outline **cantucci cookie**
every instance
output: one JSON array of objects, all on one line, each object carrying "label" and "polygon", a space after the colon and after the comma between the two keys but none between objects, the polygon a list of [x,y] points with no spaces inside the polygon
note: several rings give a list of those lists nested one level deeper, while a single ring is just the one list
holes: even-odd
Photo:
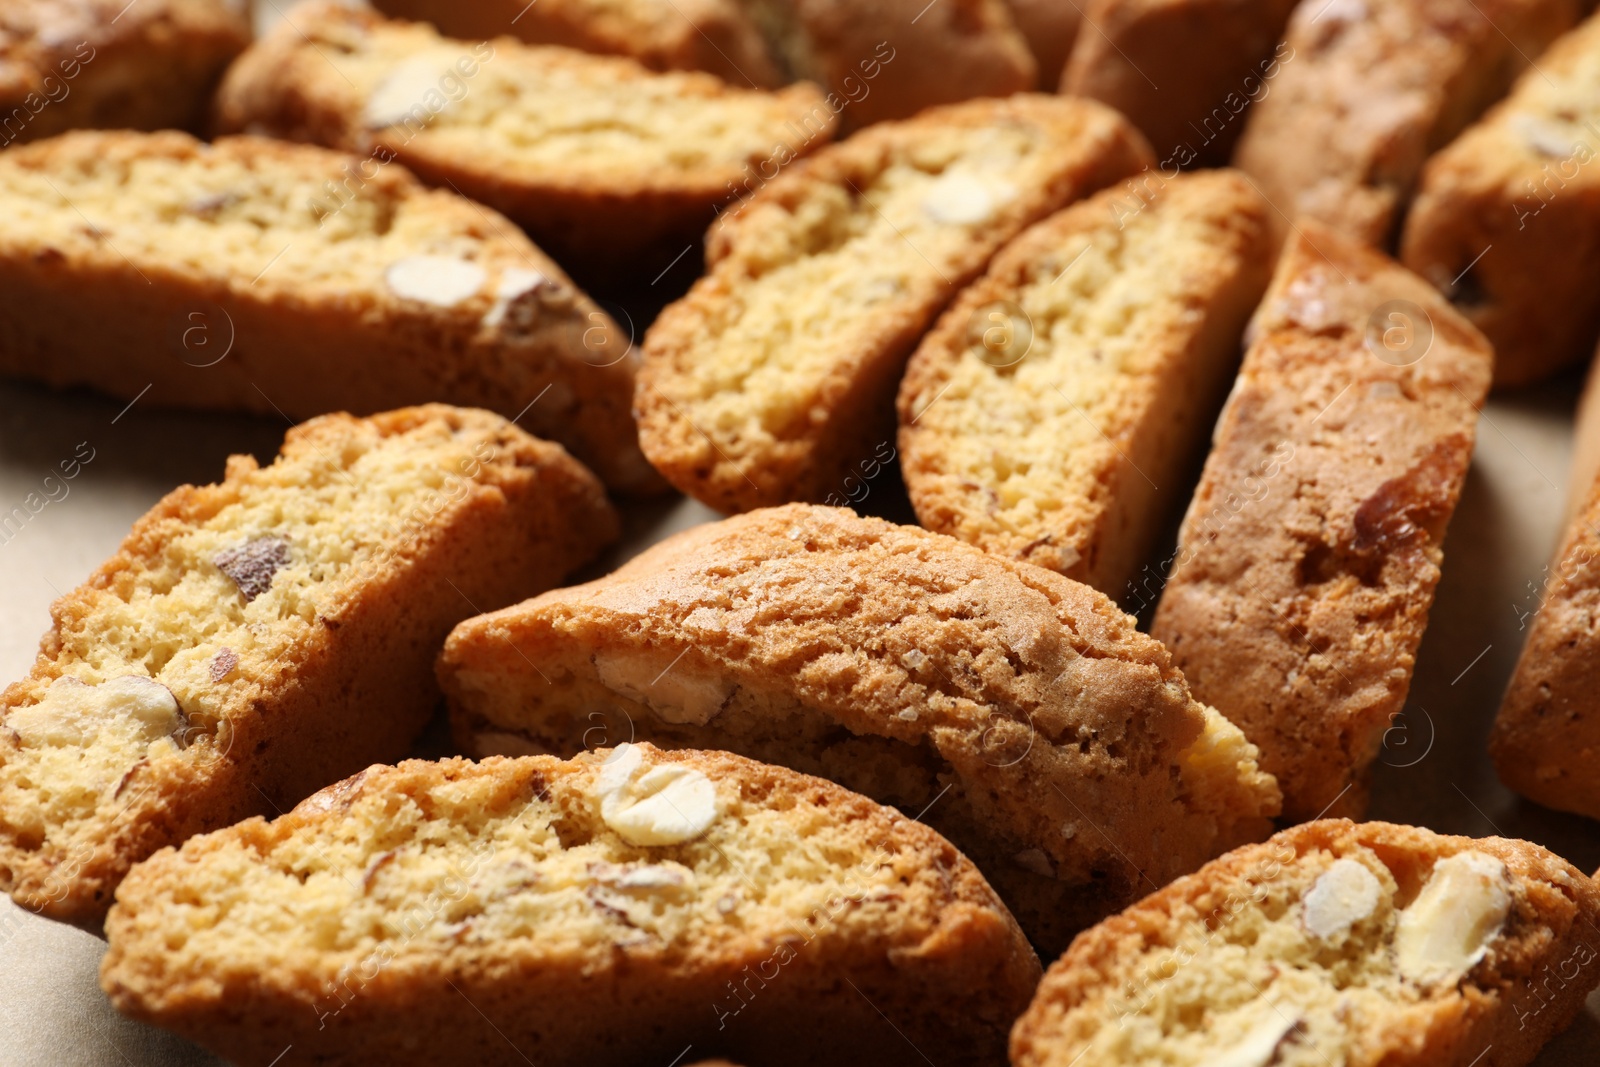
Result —
[{"label": "cantucci cookie", "polygon": [[1048,973],[1010,1040],[1013,1067],[1128,1067],[1156,1063],[1178,1067],[1316,1067],[1387,1064],[1522,1067],[1576,1016],[1600,975],[1600,888],[1571,864],[1530,842],[1500,838],[1472,839],[1390,824],[1325,820],[1292,828],[1260,844],[1239,848],[1080,936]]},{"label": "cantucci cookie", "polygon": [[974,865],[931,829],[829,782],[719,752],[661,752],[647,745],[626,744],[565,762],[549,757],[376,766],[313,796],[271,824],[257,818],[161,853],[129,874],[111,914],[101,982],[119,1011],[176,1031],[240,1064],[320,1064],[665,1065],[693,1050],[767,1065],[905,1063],[911,1046],[932,1050],[942,1064],[987,1065],[1003,1060],[1006,1032],[1033,992],[1041,967],[1011,916]]},{"label": "cantucci cookie", "polygon": [[0,9],[0,146],[35,140],[80,127],[125,127],[148,130],[170,127],[196,128],[204,122],[212,91],[229,62],[249,45],[251,33],[244,3],[224,0],[108,0],[8,0]]},{"label": "cantucci cookie", "polygon": [[1060,80],[1061,91],[1102,101],[1123,113],[1143,132],[1164,164],[1176,168],[1225,161],[1243,129],[1245,109],[1268,94],[1289,51],[1278,47],[1295,0],[1089,0],[1081,17],[1094,31],[1079,34]]},{"label": "cantucci cookie", "polygon": [[730,512],[798,500],[824,500],[876,446],[892,439],[892,396],[907,357],[935,317],[1000,247],[1030,223],[1149,164],[1148,147],[1125,120],[1100,104],[1066,98],[1023,95],[933,109],[912,120],[871,127],[779,176],[725,216],[708,236],[708,272],[683,299],[667,307],[647,334],[635,402],[645,454],[673,485],[714,507]]},{"label": "cantucci cookie", "polygon": [[479,41],[507,34],[532,44],[559,45],[596,53],[626,56],[653,70],[699,70],[714,74],[733,85],[768,88],[779,86],[783,77],[758,29],[736,0],[544,0],[532,5],[523,0],[379,0],[374,6],[391,17],[430,22],[445,36]]},{"label": "cantucci cookie", "polygon": [[250,130],[399,161],[430,183],[445,186],[510,215],[561,263],[591,274],[621,270],[649,280],[704,234],[716,217],[716,208],[832,139],[837,118],[815,86],[799,85],[774,93],[737,89],[707,74],[653,72],[625,58],[589,55],[566,48],[529,46],[505,37],[482,43],[442,38],[426,24],[386,20],[370,10],[327,1],[297,8],[295,17],[246,53],[231,69],[217,97],[220,128]]},{"label": "cantucci cookie", "polygon": [[1525,644],[1491,732],[1490,749],[1500,779],[1511,788],[1545,806],[1600,818],[1600,646],[1593,621],[1600,610],[1600,376],[1592,371],[1579,412],[1565,532],[1542,578],[1542,589],[1530,623],[1525,615],[1520,624],[1528,629]]},{"label": "cantucci cookie", "polygon": [[811,505],[790,505],[687,531],[646,552],[609,577],[465,622],[451,635],[438,665],[458,744],[470,754],[572,753],[603,740],[638,738],[667,747],[722,748],[828,778],[927,820],[979,864],[1043,951],[1058,952],[1075,931],[1239,842],[1260,839],[1278,808],[1277,789],[1236,727],[1192,698],[1164,650],[1101,594],[1043,569],[1006,560],[940,535]]},{"label": "cantucci cookie", "polygon": [[1429,161],[1403,235],[1402,257],[1407,266],[1433,281],[1495,345],[1495,384],[1513,386],[1533,382],[1589,355],[1600,327],[1600,301],[1585,282],[1600,268],[1600,181],[1594,165],[1600,157],[1600,17],[1594,17],[1553,45],[1520,79],[1506,100]]},{"label": "cantucci cookie", "polygon": [[1427,284],[1382,255],[1307,219],[1285,249],[1269,291],[1250,327],[1252,342],[1215,432],[1213,447],[1183,525],[1151,632],[1167,647],[1197,696],[1244,729],[1283,788],[1285,817],[1299,821],[1324,813],[1357,814],[1366,806],[1368,773],[1385,731],[1402,707],[1440,573],[1441,545],[1471,459],[1478,411],[1488,388],[1493,353],[1484,338]]},{"label": "cantucci cookie", "polygon": [[564,445],[617,489],[648,490],[660,485],[639,451],[629,405],[636,354],[620,328],[509,222],[450,192],[426,190],[405,170],[322,149],[242,136],[207,145],[181,133],[79,132],[0,153],[0,195],[6,203],[6,224],[0,228],[0,373],[60,386],[85,385],[147,404],[256,411],[299,419],[342,409],[364,414],[433,399],[493,409]]},{"label": "cantucci cookie", "polygon": [[1581,0],[1330,0],[1299,5],[1290,19],[1282,65],[1270,92],[1252,109],[1233,164],[1250,174],[1277,209],[1285,229],[1303,215],[1322,222],[1348,236],[1382,248],[1392,242],[1427,156],[1442,147],[1502,95],[1534,56],[1577,22]]},{"label": "cantucci cookie", "polygon": [[965,290],[911,359],[899,394],[900,458],[907,489],[921,524],[1012,558],[1040,564],[1118,597],[1149,552],[1231,381],[1243,329],[1267,285],[1273,251],[1268,206],[1236,171],[1206,171],[1174,178],[1137,179],[1105,190],[1033,227],[999,253],[986,275]]},{"label": "cantucci cookie", "polygon": [[506,603],[555,584],[615,536],[618,522],[594,477],[561,450],[488,413],[435,405],[362,418],[330,414],[290,430],[276,463],[260,469],[249,456],[233,456],[222,484],[176,489],[137,523],[117,553],[76,590],[56,602],[32,673],[0,695],[0,885],[26,908],[97,930],[127,868],[165,846],[258,812],[283,808],[367,763],[402,756],[436,707],[429,661],[453,624],[489,603]]}]

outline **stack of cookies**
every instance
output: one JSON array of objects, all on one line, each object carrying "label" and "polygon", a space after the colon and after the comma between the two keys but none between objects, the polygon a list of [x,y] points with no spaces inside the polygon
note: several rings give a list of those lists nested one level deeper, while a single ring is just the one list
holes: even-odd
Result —
[{"label": "stack of cookies", "polygon": [[[99,983],[115,1009],[243,1064],[829,1064],[1114,1065],[1530,1064],[1600,982],[1600,884],[1538,843],[1364,820],[1383,736],[1406,705],[1490,386],[1532,382],[1595,346],[1600,303],[1573,288],[1600,247],[1600,200],[1586,193],[1600,32],[1576,0],[1393,0],[1391,4],[1100,0],[1070,12],[1035,0],[621,0],[303,2],[258,40],[232,0],[146,0],[117,14],[87,0],[30,0],[1,15],[0,374],[170,407],[277,415],[293,423],[273,463],[233,455],[216,485],[177,487],[135,524],[113,556],[55,604],[32,671],[0,693],[0,887],[27,910],[107,937]],[[1600,582],[1600,386],[1589,389],[1558,573],[1496,722],[1490,751],[1505,783],[1538,803],[1600,819],[1600,712],[1590,680]],[[609,550],[677,490],[723,513],[623,559]],[[1541,291],[1561,298],[1536,331],[1517,328]],[[896,494],[895,522],[845,506]]]}]

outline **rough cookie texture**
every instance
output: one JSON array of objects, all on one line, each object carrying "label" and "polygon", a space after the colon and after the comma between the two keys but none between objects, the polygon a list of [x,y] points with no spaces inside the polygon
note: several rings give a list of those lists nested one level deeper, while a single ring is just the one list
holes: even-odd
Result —
[{"label": "rough cookie texture", "polygon": [[[647,745],[624,745],[564,762],[548,757],[407,763],[370,769],[315,795],[272,824],[255,819],[162,852],[128,876],[111,915],[101,983],[122,1012],[175,1030],[239,1063],[594,1065],[668,1064],[687,1049],[770,1065],[904,1063],[908,1040],[954,1065],[993,1064],[1003,1058],[1006,1032],[1039,981],[1040,965],[1011,916],[971,862],[931,829],[831,783],[720,752],[661,752]],[[640,844],[617,832],[606,815],[606,797],[662,774],[704,790],[710,821],[688,838]]]},{"label": "rough cookie texture", "polygon": [[1297,6],[1285,39],[1291,52],[1269,94],[1253,107],[1233,163],[1253,177],[1282,214],[1278,223],[1287,229],[1300,215],[1316,219],[1351,237],[1382,248],[1392,243],[1425,161],[1505,93],[1517,75],[1554,40],[1578,21],[1580,0],[1329,0]]},{"label": "rough cookie texture", "polygon": [[233,456],[222,484],[176,489],[138,522],[115,556],[52,608],[53,621],[31,674],[0,694],[0,885],[26,908],[97,930],[127,868],[165,846],[258,812],[277,811],[374,760],[399,758],[421,730],[438,701],[429,661],[453,624],[487,603],[506,603],[553,585],[616,535],[617,521],[596,479],[557,447],[530,437],[496,415],[435,405],[359,419],[331,414],[290,430],[276,463],[260,469],[249,456]]},{"label": "rough cookie texture", "polygon": [[39,139],[77,128],[196,129],[203,123],[212,91],[227,64],[250,44],[251,32],[244,5],[226,0],[81,0],[8,0],[0,9],[0,146]]},{"label": "rough cookie texture", "polygon": [[1369,770],[1391,718],[1402,706],[1442,565],[1442,540],[1470,463],[1478,411],[1488,388],[1492,351],[1484,338],[1427,284],[1376,252],[1307,219],[1286,248],[1267,296],[1250,327],[1252,342],[1215,432],[1213,447],[1184,524],[1151,632],[1166,645],[1197,696],[1243,728],[1284,790],[1284,816],[1296,820],[1364,811]]},{"label": "rough cookie texture", "polygon": [[1318,1067],[1386,1064],[1521,1067],[1576,1016],[1600,976],[1600,888],[1570,864],[1538,846],[1518,839],[1454,837],[1394,824],[1324,820],[1297,827],[1230,853],[1080,936],[1067,954],[1050,968],[1032,1005],[1012,1032],[1011,1063],[1017,1067],[1105,1067],[1161,1063],[1173,1067]]},{"label": "rough cookie texture", "polygon": [[741,194],[754,173],[756,181],[831,141],[837,119],[814,85],[797,85],[775,93],[741,90],[702,73],[655,73],[626,58],[589,55],[564,48],[528,46],[506,36],[485,43],[442,38],[427,24],[395,21],[330,0],[297,9],[296,16],[247,52],[229,73],[218,96],[219,125],[225,131],[258,131],[364,154],[393,157],[431,184],[447,187],[504,212],[563,264],[591,275],[622,270],[649,281],[715,220],[717,207]]},{"label": "rough cookie texture", "polygon": [[458,743],[470,754],[572,753],[603,739],[638,737],[666,747],[718,747],[825,777],[923,818],[975,860],[1043,951],[1058,953],[1075,931],[1239,842],[1258,839],[1277,810],[1277,790],[1236,727],[1192,698],[1164,650],[1101,594],[1053,573],[991,555],[942,535],[856,516],[845,510],[792,504],[697,528],[656,546],[609,577],[465,622],[452,634],[438,664]]},{"label": "rough cookie texture", "polygon": [[1153,173],[1113,186],[1031,228],[1000,252],[984,277],[965,289],[911,358],[899,395],[899,446],[904,480],[921,524],[1006,556],[1048,567],[1118,597],[1148,554],[1163,524],[1181,503],[1176,493],[1204,442],[1238,361],[1241,334],[1268,283],[1272,255],[1269,207],[1236,171],[1206,171],[1167,180]]},{"label": "rough cookie texture", "polygon": [[1537,380],[1590,355],[1600,324],[1600,298],[1586,282],[1600,270],[1600,17],[1593,17],[1554,44],[1516,84],[1508,98],[1429,161],[1405,229],[1401,255],[1406,265],[1436,284],[1492,342],[1496,352],[1495,385],[1516,386]]},{"label": "rough cookie texture", "polygon": [[1544,586],[1521,656],[1494,724],[1489,746],[1500,778],[1509,787],[1543,805],[1600,819],[1600,646],[1595,623],[1600,612],[1600,453],[1600,380],[1592,371],[1580,410],[1566,531],[1544,576]]},{"label": "rough cookie texture", "polygon": [[1087,0],[1081,17],[1094,31],[1079,34],[1060,80],[1060,91],[1102,101],[1126,115],[1148,138],[1160,159],[1182,166],[1225,161],[1242,131],[1248,104],[1267,95],[1287,51],[1275,53],[1296,0]]},{"label": "rough cookie texture", "polygon": [[1058,97],[1021,95],[932,109],[914,119],[872,127],[784,172],[720,221],[708,236],[708,274],[658,318],[647,335],[635,402],[645,454],[674,485],[714,507],[730,512],[798,500],[822,500],[893,432],[892,396],[909,353],[940,311],[1006,241],[1040,218],[1151,163],[1148,148],[1132,126],[1101,104]]},{"label": "rough cookie texture", "polygon": [[737,0],[540,0],[534,5],[522,0],[379,0],[373,5],[390,17],[430,22],[445,36],[478,41],[508,34],[530,44],[558,45],[595,53],[626,56],[653,70],[698,70],[714,74],[733,85],[774,89],[784,78],[753,20],[747,17]]},{"label": "rough cookie texture", "polygon": [[79,132],[0,154],[0,194],[7,206],[0,232],[0,372],[60,386],[85,385],[143,403],[255,411],[296,419],[344,409],[362,414],[435,399],[496,410],[541,436],[560,441],[616,488],[643,491],[662,487],[639,452],[629,406],[636,357],[624,332],[508,221],[450,192],[426,190],[398,165],[371,168],[350,155],[251,137],[227,138],[209,146],[179,133]]}]

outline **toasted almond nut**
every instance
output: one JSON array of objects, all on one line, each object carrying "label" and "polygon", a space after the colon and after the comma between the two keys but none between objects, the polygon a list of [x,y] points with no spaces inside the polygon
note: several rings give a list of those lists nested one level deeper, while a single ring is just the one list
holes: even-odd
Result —
[{"label": "toasted almond nut", "polygon": [[177,699],[164,685],[142,676],[122,676],[97,685],[86,685],[73,678],[57,678],[39,703],[15,709],[5,720],[27,746],[83,745],[93,740],[102,725],[119,720],[135,724],[137,741],[148,742],[175,734],[185,724]]},{"label": "toasted almond nut", "polygon": [[1272,1062],[1279,1048],[1290,1035],[1299,1021],[1295,1015],[1283,1013],[1268,1007],[1246,1032],[1243,1038],[1207,1058],[1207,1067],[1265,1067]]},{"label": "toasted almond nut", "polygon": [[476,263],[453,257],[434,255],[417,255],[404,258],[390,265],[384,276],[389,289],[400,297],[440,307],[451,307],[474,296],[482,289],[487,276],[483,267]]},{"label": "toasted almond nut", "polygon": [[1404,978],[1419,985],[1453,984],[1482,959],[1502,928],[1511,906],[1511,889],[1508,871],[1499,859],[1478,851],[1465,851],[1436,862],[1427,884],[1408,908],[1401,912],[1394,938],[1397,967]]},{"label": "toasted almond nut", "polygon": [[598,783],[603,821],[628,843],[639,846],[656,846],[683,843],[703,835],[718,816],[715,787],[701,771],[675,764],[666,764],[645,769],[641,751],[626,742],[618,747],[602,766]]},{"label": "toasted almond nut", "polygon": [[1341,938],[1352,926],[1374,913],[1383,891],[1382,884],[1364,864],[1350,858],[1340,858],[1320,875],[1303,897],[1302,923],[1313,936],[1323,939]]},{"label": "toasted almond nut", "polygon": [[1551,158],[1564,158],[1573,155],[1580,142],[1561,126],[1541,116],[1528,113],[1517,113],[1509,119],[1511,126],[1530,148],[1541,155]]},{"label": "toasted almond nut", "polygon": [[983,223],[991,219],[998,207],[1014,195],[1014,191],[1006,183],[1000,182],[987,183],[964,172],[952,171],[941,176],[929,189],[922,202],[923,211],[936,222],[963,225]]},{"label": "toasted almond nut", "polygon": [[408,122],[423,124],[448,106],[449,100],[441,90],[441,84],[449,67],[435,57],[423,55],[413,57],[396,65],[374,90],[363,110],[363,124],[370,129],[380,129]]},{"label": "toasted almond nut", "polygon": [[646,705],[659,718],[668,723],[705,725],[720,712],[735,688],[729,679],[696,674],[674,660],[659,662],[619,652],[598,652],[594,658],[600,681],[611,690]]}]

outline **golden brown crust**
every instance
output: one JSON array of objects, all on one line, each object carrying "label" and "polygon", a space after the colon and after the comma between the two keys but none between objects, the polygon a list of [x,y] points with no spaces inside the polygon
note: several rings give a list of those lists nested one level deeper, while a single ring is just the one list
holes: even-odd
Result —
[{"label": "golden brown crust", "polygon": [[[647,767],[704,776],[715,792],[718,815],[699,836],[678,843],[639,847],[613,833],[597,811],[603,751],[565,762],[548,757],[377,766],[318,794],[270,824],[257,819],[196,839],[143,863],[123,884],[110,920],[101,983],[122,1012],[177,1031],[237,1062],[264,1065],[294,1046],[283,1063],[437,1063],[664,1064],[692,1049],[767,1064],[903,1062],[908,1041],[954,1064],[994,1063],[1002,1057],[1006,1031],[1038,983],[1039,963],[1008,913],[974,866],[932,830],[831,783],[719,752],[664,752],[633,745]],[[658,874],[619,891],[617,874]],[[363,927],[341,933],[324,925],[342,921]]]},{"label": "golden brown crust", "polygon": [[1596,620],[1600,615],[1600,459],[1600,387],[1592,370],[1579,413],[1567,528],[1544,575],[1540,598],[1519,660],[1495,721],[1489,745],[1500,779],[1512,789],[1545,806],[1600,818],[1600,648],[1596,641]]},{"label": "golden brown crust", "polygon": [[1313,218],[1355,239],[1380,247],[1390,246],[1426,160],[1500,97],[1534,56],[1577,22],[1579,9],[1575,0],[1344,0],[1331,4],[1300,5],[1289,23],[1281,73],[1266,97],[1253,109],[1233,163],[1252,176],[1280,213],[1280,226],[1286,229],[1302,216]]},{"label": "golden brown crust", "polygon": [[1470,462],[1479,407],[1487,390],[1492,354],[1487,342],[1428,285],[1383,256],[1308,220],[1289,245],[1250,331],[1253,337],[1187,517],[1151,633],[1166,644],[1197,695],[1237,723],[1262,750],[1264,764],[1283,784],[1287,819],[1359,813],[1366,803],[1366,776],[1392,714],[1401,709],[1439,575],[1441,543]]},{"label": "golden brown crust", "polygon": [[966,288],[911,358],[898,398],[902,475],[921,524],[1005,556],[1044,566],[1119,597],[1179,502],[1171,490],[1184,482],[1236,368],[1242,331],[1268,283],[1272,251],[1268,206],[1236,171],[1207,171],[1169,179],[1151,172],[1106,190],[1034,226],[1002,250],[983,277]]},{"label": "golden brown crust", "polygon": [[1079,33],[1060,80],[1060,91],[1102,101],[1125,114],[1146,136],[1160,159],[1181,166],[1223,163],[1243,130],[1248,104],[1267,95],[1286,53],[1276,52],[1295,0],[1093,0],[1085,5],[1083,20],[1097,32]]},{"label": "golden brown crust", "polygon": [[[452,193],[425,189],[404,169],[318,148],[249,137],[225,138],[209,146],[181,133],[78,132],[0,154],[0,186],[16,212],[0,233],[0,371],[57,386],[86,385],[132,400],[183,407],[256,411],[296,419],[344,409],[361,414],[435,400],[497,410],[536,434],[562,442],[614,487],[635,492],[663,488],[638,451],[629,405],[636,355],[620,328],[508,221]],[[396,266],[438,261],[479,277],[476,291],[441,297],[396,284]],[[525,287],[508,302],[506,285]]]},{"label": "golden brown crust", "polygon": [[692,529],[657,546],[606,578],[468,621],[452,634],[438,665],[459,745],[475,754],[571,751],[633,737],[672,747],[718,747],[825,776],[927,820],[975,859],[1044,951],[1059,951],[1073,932],[1227,847],[1262,835],[1277,807],[1276,790],[1235,728],[1193,700],[1162,646],[1139,633],[1108,598],[1056,574],[994,556],[950,538],[829,508],[792,504]]},{"label": "golden brown crust", "polygon": [[557,47],[531,46],[504,35],[487,42],[445,39],[423,24],[393,20],[331,1],[300,7],[294,19],[250,49],[230,71],[217,99],[218,128],[224,132],[254,131],[364,154],[393,157],[430,184],[451,189],[505,213],[562,263],[588,278],[614,272],[645,283],[704,233],[721,205],[740,195],[751,176],[809,153],[831,141],[838,116],[814,85],[798,84],[770,93],[737,88],[709,75],[691,72],[655,73],[621,56],[597,56]]},{"label": "golden brown crust", "polygon": [[204,120],[210,95],[227,64],[250,44],[251,28],[242,6],[225,0],[144,0],[133,6],[122,0],[9,0],[0,11],[0,146],[30,141],[78,128],[198,129]]},{"label": "golden brown crust", "polygon": [[[1018,1067],[1093,1067],[1141,1061],[1119,1057],[1116,1042],[1139,1022],[1162,1031],[1174,1046],[1178,1035],[1214,1031],[1212,1053],[1238,1040],[1242,1027],[1217,1023],[1244,1002],[1272,1001],[1288,1032],[1277,1048],[1263,1047],[1252,1063],[1313,1064],[1326,1063],[1522,1067],[1576,1015],[1600,974],[1593,963],[1600,948],[1600,887],[1570,864],[1531,842],[1447,836],[1412,827],[1331,819],[1293,827],[1260,844],[1239,848],[1081,935],[1047,974],[1033,1002],[1012,1033],[1011,1062]],[[1306,965],[1308,932],[1299,919],[1306,890],[1335,859],[1352,859],[1378,871],[1382,894],[1399,907],[1410,905],[1440,859],[1474,852],[1503,864],[1509,878],[1511,912],[1485,955],[1458,983],[1422,988],[1397,980],[1379,986],[1392,964],[1393,921],[1380,918],[1353,965],[1326,947]],[[1343,978],[1322,992],[1345,1003],[1335,1022],[1302,1015],[1297,981],[1311,968],[1332,970]],[[1209,967],[1208,1002],[1192,1015],[1156,1020],[1146,1010],[1187,978],[1203,981]],[[1162,1057],[1162,1062],[1189,1064],[1191,1059]],[[1258,981],[1253,993],[1239,986]]]},{"label": "golden brown crust", "polygon": [[[6,725],[0,735],[0,880],[22,906],[96,931],[126,870],[158,849],[255,813],[289,806],[312,791],[374,760],[400,757],[434,711],[437,693],[427,662],[452,625],[481,605],[506,602],[554,584],[616,535],[617,520],[595,478],[556,446],[537,440],[491,413],[431,405],[360,419],[341,414],[320,417],[288,431],[278,463],[259,470],[249,457],[233,457],[222,484],[176,489],[136,523],[118,552],[77,589],[57,601],[34,668],[0,696]],[[56,760],[15,721],[16,712],[43,703],[58,678],[98,684],[128,675],[154,679],[173,695],[187,728],[178,748],[155,745],[116,764],[107,784],[90,778],[89,763]],[[264,537],[283,546],[263,585],[251,588],[204,545],[260,544]],[[340,531],[335,541],[293,509],[327,507],[334,496],[343,499],[324,519]],[[404,464],[431,459],[450,469],[407,469]],[[77,745],[90,753],[100,735],[84,732]],[[70,809],[50,806],[70,795],[80,797]]]},{"label": "golden brown crust", "polygon": [[1592,17],[1537,58],[1537,69],[1526,70],[1506,100],[1429,160],[1405,228],[1401,257],[1407,266],[1436,284],[1495,345],[1495,387],[1512,387],[1533,382],[1589,356],[1600,325],[1600,299],[1585,282],[1600,266],[1600,185],[1592,165],[1600,153],[1600,20]]},{"label": "golden brown crust", "polygon": [[524,0],[379,0],[374,6],[389,17],[430,22],[448,37],[477,40],[509,35],[531,44],[564,46],[589,52],[626,56],[653,70],[696,70],[714,74],[735,86],[776,89],[783,77],[753,21],[743,12],[737,0],[540,0],[532,6]]},{"label": "golden brown crust", "polygon": [[914,119],[872,127],[779,174],[713,228],[707,243],[708,274],[657,319],[647,336],[635,400],[645,454],[670,482],[713,507],[731,512],[799,500],[824,500],[875,446],[892,440],[892,395],[911,350],[943,307],[1007,240],[1038,219],[1151,163],[1146,144],[1119,115],[1091,102],[1035,94],[932,108]]}]

